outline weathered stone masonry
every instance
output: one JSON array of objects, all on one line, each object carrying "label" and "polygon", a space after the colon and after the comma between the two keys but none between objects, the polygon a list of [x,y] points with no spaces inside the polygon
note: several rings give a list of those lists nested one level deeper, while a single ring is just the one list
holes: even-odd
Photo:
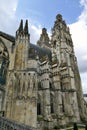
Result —
[{"label": "weathered stone masonry", "polygon": [[28,23],[27,19],[24,28],[22,19],[20,25],[16,32],[16,36],[14,37],[10,35],[0,32],[0,113],[3,113],[6,118],[34,127],[41,130],[48,128],[48,129],[62,127],[69,124],[83,120],[86,120],[86,114],[83,97],[82,90],[81,82],[76,58],[74,52],[73,42],[70,34],[69,27],[68,27],[60,14],[58,14],[54,23],[52,30],[52,35],[50,40],[49,36],[48,36],[46,28],[42,28],[42,33],[39,40],[37,41],[37,45],[30,43],[30,35],[28,29]]}]

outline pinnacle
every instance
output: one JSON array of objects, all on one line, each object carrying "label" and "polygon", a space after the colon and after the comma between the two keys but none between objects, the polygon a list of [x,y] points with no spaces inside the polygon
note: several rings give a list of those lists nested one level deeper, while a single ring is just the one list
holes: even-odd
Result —
[{"label": "pinnacle", "polygon": [[23,33],[23,20],[21,20],[20,25],[18,31],[19,29],[19,33]]},{"label": "pinnacle", "polygon": [[56,17],[56,18],[58,21],[62,21],[62,15],[60,14],[59,13]]},{"label": "pinnacle", "polygon": [[27,34],[28,34],[28,21],[27,19],[25,25],[24,29],[24,33]]},{"label": "pinnacle", "polygon": [[17,33],[17,34],[21,34],[25,35],[28,34],[28,20],[26,20],[24,28],[23,27],[23,20],[21,20]]}]

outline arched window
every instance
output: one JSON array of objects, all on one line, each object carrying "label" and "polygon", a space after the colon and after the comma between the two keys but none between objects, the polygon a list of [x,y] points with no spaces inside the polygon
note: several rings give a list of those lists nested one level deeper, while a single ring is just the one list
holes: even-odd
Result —
[{"label": "arched window", "polygon": [[50,97],[50,101],[51,109],[51,113],[54,113],[54,97],[51,93]]},{"label": "arched window", "polygon": [[9,57],[8,52],[6,47],[0,38],[0,84],[3,85],[6,83],[6,77],[8,65],[9,61]]},{"label": "arched window", "polygon": [[40,95],[38,95],[37,106],[37,115],[41,115],[41,99]]}]

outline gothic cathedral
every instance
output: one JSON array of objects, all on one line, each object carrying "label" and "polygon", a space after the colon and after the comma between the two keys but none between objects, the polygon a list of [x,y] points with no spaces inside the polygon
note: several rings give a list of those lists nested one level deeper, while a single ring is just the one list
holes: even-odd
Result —
[{"label": "gothic cathedral", "polygon": [[69,27],[68,28],[60,13],[56,17],[52,31],[51,39],[50,40],[46,28],[43,28],[41,33],[40,38],[37,42],[37,45],[30,43],[30,35],[28,29],[28,23],[27,19],[24,27],[22,19],[20,25],[16,33],[15,37],[2,32],[0,32],[0,113],[7,118],[36,128],[39,130],[54,129],[66,126],[75,122],[79,122],[85,120],[86,111],[84,103],[81,82],[76,58],[74,52],[73,42],[70,34]]}]

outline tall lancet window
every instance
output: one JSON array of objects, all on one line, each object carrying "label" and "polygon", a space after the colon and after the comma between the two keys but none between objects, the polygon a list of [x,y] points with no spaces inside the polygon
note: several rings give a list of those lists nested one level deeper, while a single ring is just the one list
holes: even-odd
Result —
[{"label": "tall lancet window", "polygon": [[37,106],[37,115],[41,115],[41,97],[42,96],[38,95]]},{"label": "tall lancet window", "polygon": [[54,113],[54,95],[51,94],[50,97],[50,101],[51,109],[51,113]]},{"label": "tall lancet window", "polygon": [[6,77],[8,65],[9,61],[9,57],[7,49],[1,39],[0,40],[0,84],[3,85],[6,83]]}]

